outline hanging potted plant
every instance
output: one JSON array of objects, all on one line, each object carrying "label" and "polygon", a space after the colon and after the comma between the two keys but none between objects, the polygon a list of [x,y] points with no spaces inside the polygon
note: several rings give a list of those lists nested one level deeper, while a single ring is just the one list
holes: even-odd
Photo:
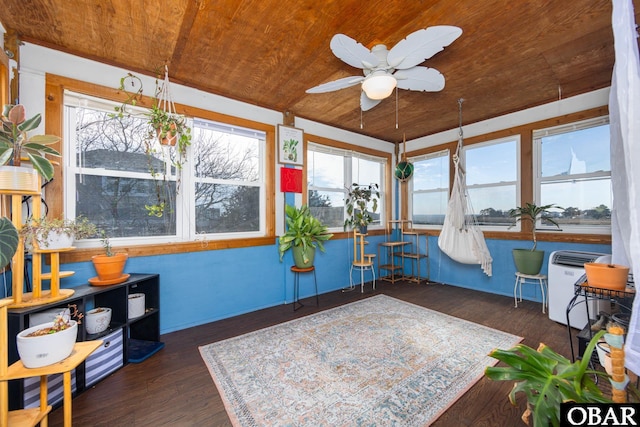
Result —
[{"label": "hanging potted plant", "polygon": [[526,202],[526,205],[509,210],[510,217],[515,218],[515,222],[510,228],[514,226],[517,222],[526,221],[531,224],[532,236],[533,245],[531,249],[513,249],[512,252],[517,271],[523,274],[536,275],[540,272],[544,258],[544,251],[536,249],[537,245],[536,226],[538,220],[545,221],[554,225],[559,228],[558,224],[550,215],[548,210],[553,208],[560,209],[564,209],[552,204],[540,206]]},{"label": "hanging potted plant", "polygon": [[[38,114],[27,120],[24,106],[7,104],[2,110],[0,134],[0,189],[14,191],[18,194],[23,191],[30,192],[39,192],[37,173],[46,180],[53,178],[54,170],[51,161],[46,158],[45,154],[60,156],[59,152],[49,146],[59,141],[59,137],[51,135],[37,135],[29,137],[28,132],[37,128],[41,122],[41,115]],[[21,167],[23,159],[30,162],[33,168]]]},{"label": "hanging potted plant", "polygon": [[303,268],[307,268],[313,265],[316,246],[323,252],[325,251],[323,243],[331,238],[334,234],[328,233],[326,226],[322,224],[319,220],[311,215],[309,207],[305,205],[298,209],[294,206],[288,205],[285,208],[287,228],[285,234],[279,237],[279,244],[278,248],[280,259],[282,262],[284,254],[287,250],[292,249],[294,261],[296,267]]},{"label": "hanging potted plant", "polygon": [[105,252],[104,254],[94,255],[92,261],[97,274],[97,278],[89,279],[89,283],[93,285],[110,285],[124,282],[130,276],[123,273],[126,262],[129,254],[120,252],[114,253],[109,239],[104,230],[101,230],[101,242]]},{"label": "hanging potted plant", "polygon": [[[162,217],[171,197],[169,193],[173,192],[167,175],[171,167],[175,168],[176,176],[176,194],[180,192],[181,172],[186,161],[187,150],[191,143],[191,129],[185,116],[178,114],[171,97],[168,73],[168,67],[165,66],[165,77],[162,83],[157,80],[153,99],[150,108],[144,113],[149,125],[148,137],[145,142],[148,161],[148,169],[156,184],[156,203],[144,206],[150,216]],[[133,114],[126,109],[128,105],[136,105],[142,96],[142,80],[137,76],[129,73],[121,79],[119,89],[126,93],[127,98],[122,105],[115,108],[118,115]],[[129,86],[137,89],[129,92]],[[159,148],[155,141],[159,142]]]},{"label": "hanging potted plant", "polygon": [[[376,213],[378,206],[378,200],[380,196],[378,184],[373,183],[368,185],[361,185],[354,182],[349,190],[345,202],[347,213],[347,217],[344,223],[345,230],[349,227],[358,227],[361,234],[366,234],[368,225],[373,221],[372,213]],[[369,205],[371,205],[371,213],[369,211]]]},{"label": "hanging potted plant", "polygon": [[20,235],[25,239],[25,244],[30,245],[34,248],[47,250],[60,249],[72,247],[75,240],[88,238],[96,235],[96,227],[85,217],[80,216],[74,220],[57,218],[49,219],[45,217],[38,219],[29,218],[20,231]]}]

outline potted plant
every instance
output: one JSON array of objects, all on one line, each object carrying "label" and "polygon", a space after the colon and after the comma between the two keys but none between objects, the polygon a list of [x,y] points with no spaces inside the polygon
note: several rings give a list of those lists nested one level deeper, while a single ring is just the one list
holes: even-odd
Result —
[{"label": "potted plant", "polygon": [[110,241],[104,230],[101,230],[101,243],[106,253],[92,256],[92,261],[97,274],[97,280],[89,280],[90,283],[99,285],[114,284],[120,283],[126,280],[129,275],[122,274],[129,254],[120,252],[116,253],[113,252]]},{"label": "potted plant", "polygon": [[509,210],[509,216],[515,219],[515,223],[510,226],[513,227],[517,222],[526,221],[531,224],[533,247],[530,249],[512,249],[513,256],[517,271],[524,274],[533,275],[537,275],[540,271],[544,258],[544,251],[540,250],[536,250],[537,245],[536,226],[538,219],[548,222],[559,228],[558,224],[550,215],[548,210],[554,208],[563,209],[553,204],[540,206],[530,203],[526,203],[526,205]]},{"label": "potted plant", "polygon": [[[156,203],[144,206],[150,216],[162,217],[167,203],[167,191],[169,187],[169,181],[166,175],[168,170],[163,166],[168,163],[176,169],[176,193],[180,192],[180,173],[186,160],[187,149],[191,144],[191,130],[184,116],[176,113],[173,104],[168,98],[168,76],[162,84],[156,79],[155,93],[150,108],[144,113],[149,125],[148,139],[145,143],[148,160],[148,168],[156,184]],[[120,80],[120,89],[128,96],[122,105],[115,108],[118,116],[132,113],[127,109],[127,105],[137,105],[142,96],[142,81],[138,76],[129,73]],[[157,140],[163,146],[168,148],[160,149],[153,143]],[[138,89],[134,92],[128,92],[129,85]],[[160,158],[161,167],[157,165]],[[172,154],[171,150],[176,150]]]},{"label": "potted plant", "polygon": [[20,231],[20,235],[24,238],[26,244],[32,244],[34,248],[41,249],[51,250],[71,247],[76,239],[83,239],[96,235],[96,226],[89,222],[88,218],[80,216],[74,220],[54,218],[50,219],[43,217],[39,219],[29,218]]},{"label": "potted plant", "polygon": [[[54,169],[51,161],[46,158],[45,154],[60,156],[59,152],[49,146],[59,141],[59,137],[51,135],[37,135],[29,137],[27,133],[40,125],[42,115],[38,114],[27,120],[24,105],[16,105],[6,104],[2,110],[0,134],[0,182],[7,183],[14,183],[11,188],[4,188],[5,190],[30,191],[39,191],[37,174],[41,175],[45,180],[49,180],[53,177]],[[34,169],[26,168],[21,166],[23,160],[29,161]],[[4,178],[10,174],[19,178]]]},{"label": "potted plant", "polygon": [[361,185],[354,182],[349,190],[345,202],[347,213],[347,217],[344,223],[344,230],[348,227],[358,227],[361,234],[366,234],[368,225],[373,222],[373,218],[368,210],[371,203],[371,212],[376,213],[378,206],[378,200],[380,196],[378,184],[374,183],[367,185]]},{"label": "potted plant", "polygon": [[285,208],[287,228],[285,234],[279,237],[279,244],[278,248],[280,259],[282,262],[284,254],[287,250],[292,249],[294,261],[296,267],[305,268],[312,266],[314,259],[316,246],[323,252],[325,251],[323,243],[331,238],[333,234],[327,232],[327,227],[316,218],[311,215],[309,207],[305,205],[298,209],[294,206],[288,205]]},{"label": "potted plant", "polygon": [[[598,376],[605,380],[613,377],[604,372],[590,369],[592,354],[597,344],[606,333],[606,337],[620,336],[622,328],[613,325],[608,332],[603,330],[594,335],[585,350],[582,359],[572,362],[543,344],[535,350],[523,344],[519,344],[508,350],[495,349],[488,355],[508,365],[504,367],[486,367],[485,374],[488,378],[498,381],[517,381],[509,394],[509,400],[515,406],[518,393],[523,393],[527,400],[527,408],[522,418],[525,423],[529,425],[532,419],[534,427],[560,426],[560,404],[564,402],[587,403],[608,403],[612,400],[607,398],[597,386],[594,378]],[[616,363],[624,367],[624,360]]]},{"label": "potted plant", "polygon": [[[16,337],[17,350],[23,365],[27,368],[37,368],[50,365],[61,361],[66,358],[71,354],[77,338],[77,326],[82,315],[77,310],[75,306],[71,306],[72,312],[63,309],[54,319],[53,321],[33,326],[22,331]],[[78,320],[72,320],[72,316],[76,316]]]}]

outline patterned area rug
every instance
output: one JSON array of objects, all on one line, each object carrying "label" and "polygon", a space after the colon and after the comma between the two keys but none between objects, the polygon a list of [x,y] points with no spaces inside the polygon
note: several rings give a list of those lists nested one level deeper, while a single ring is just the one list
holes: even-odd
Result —
[{"label": "patterned area rug", "polygon": [[486,366],[495,364],[495,360],[486,356],[493,348],[509,348],[521,341],[519,337],[427,309],[383,295],[373,297],[247,334],[200,347],[201,354],[221,395],[234,426],[417,426],[430,424],[481,377]]}]

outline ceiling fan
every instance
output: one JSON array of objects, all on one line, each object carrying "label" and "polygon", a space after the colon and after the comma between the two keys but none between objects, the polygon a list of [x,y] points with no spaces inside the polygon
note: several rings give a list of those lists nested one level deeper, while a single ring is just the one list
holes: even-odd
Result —
[{"label": "ceiling fan", "polygon": [[353,86],[362,82],[362,90],[360,104],[362,111],[367,111],[374,107],[383,99],[390,96],[396,86],[401,89],[434,92],[442,90],[445,84],[444,76],[437,70],[418,65],[444,49],[462,34],[462,30],[454,26],[432,26],[412,33],[398,43],[389,51],[384,44],[377,44],[370,50],[355,40],[343,34],[335,34],[329,44],[335,56],[351,66],[362,69],[365,76],[352,76],[321,84],[307,90],[306,93],[325,93]]}]

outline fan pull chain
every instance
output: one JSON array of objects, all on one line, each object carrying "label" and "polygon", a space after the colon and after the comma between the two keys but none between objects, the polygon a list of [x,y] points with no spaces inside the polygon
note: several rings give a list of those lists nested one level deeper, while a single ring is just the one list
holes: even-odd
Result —
[{"label": "fan pull chain", "polygon": [[363,115],[362,106],[360,109],[360,129],[363,129]]},{"label": "fan pull chain", "polygon": [[398,101],[398,90],[397,85],[395,89],[396,95],[396,119],[395,128],[398,129],[398,108],[399,110]]}]

